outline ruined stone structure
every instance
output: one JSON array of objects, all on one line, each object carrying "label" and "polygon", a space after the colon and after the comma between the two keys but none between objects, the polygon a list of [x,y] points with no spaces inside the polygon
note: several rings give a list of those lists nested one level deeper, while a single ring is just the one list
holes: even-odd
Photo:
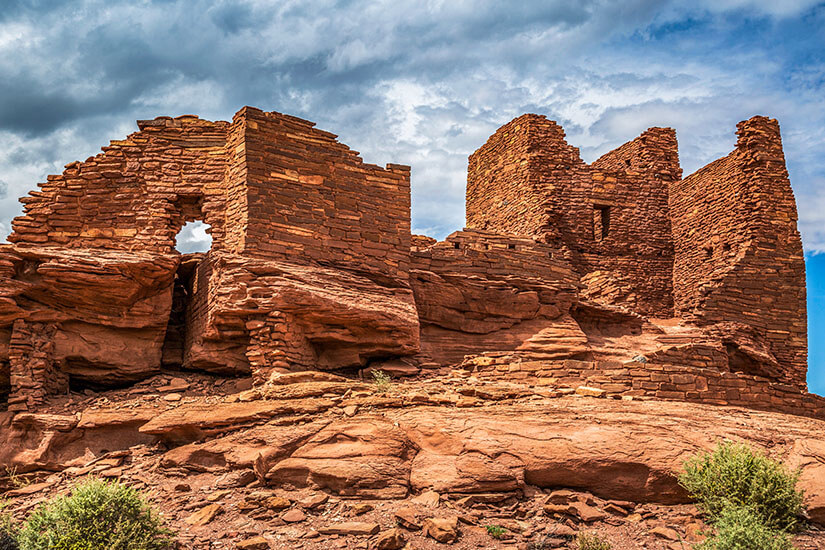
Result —
[{"label": "ruined stone structure", "polygon": [[644,314],[668,316],[673,312],[673,245],[668,205],[668,186],[681,177],[675,133],[672,129],[652,128],[638,138],[588,165],[583,162],[577,149],[567,144],[561,126],[539,115],[523,115],[500,128],[469,160],[467,192],[467,227],[529,236],[557,248],[584,278],[586,296],[604,296],[610,303],[623,303]]},{"label": "ruined stone structure", "polygon": [[793,385],[804,384],[807,367],[806,293],[803,251],[797,225],[797,210],[786,169],[777,120],[755,117],[738,125],[736,150],[671,186],[670,205],[675,249],[674,266],[674,296],[677,315],[691,318],[704,325],[723,322],[741,323],[752,329],[754,339],[774,356],[775,362],[756,364],[734,351],[730,358],[744,371],[782,380]]},{"label": "ruined stone structure", "polygon": [[[231,123],[203,121],[194,116],[138,121],[140,131],[110,145],[95,157],[69,164],[61,176],[52,176],[25,200],[25,214],[13,222],[14,231],[0,252],[3,300],[2,351],[4,380],[8,375],[12,407],[33,406],[47,394],[63,391],[71,384],[114,385],[137,381],[160,371],[162,364],[237,374],[253,372],[262,379],[271,368],[305,368],[319,364],[331,367],[363,366],[370,358],[411,354],[418,350],[418,324],[408,279],[410,239],[409,167],[390,165],[386,169],[363,163],[358,155],[309,122],[285,115],[244,107]],[[202,220],[211,227],[212,249],[206,258],[182,258],[174,249],[176,235],[186,221]]]},{"label": "ruined stone structure", "polygon": [[758,116],[739,124],[737,150],[682,180],[674,130],[656,127],[588,165],[581,160],[577,150],[566,143],[561,127],[538,115],[522,115],[499,129],[480,149],[470,156],[467,192],[467,226],[526,235],[556,247],[578,272],[583,286],[582,297],[604,304],[619,305],[655,318],[676,316],[711,329],[724,349],[716,367],[777,380],[802,389],[806,387],[806,314],[804,262],[800,237],[796,227],[797,212],[785,165],[777,121]]},{"label": "ruined stone structure", "polygon": [[[410,234],[410,168],[401,165],[373,166],[309,122],[291,116],[245,107],[229,122],[209,122],[190,116],[139,121],[139,131],[84,162],[73,162],[24,199],[25,213],[14,221],[10,244],[0,245],[0,394],[11,410],[29,410],[68,388],[123,386],[164,371],[188,369],[230,376],[252,376],[258,384],[286,371],[334,370],[347,374],[374,367],[405,375],[456,365],[480,378],[529,380],[536,386],[584,384],[606,394],[743,405],[825,417],[825,400],[805,393],[806,361],[804,263],[777,122],[760,116],[740,124],[737,150],[682,180],[674,130],[657,127],[587,165],[557,124],[539,115],[523,115],[502,127],[468,160],[467,227],[441,242]],[[175,251],[175,236],[186,221],[208,223],[214,243],[209,253],[182,255]]]}]

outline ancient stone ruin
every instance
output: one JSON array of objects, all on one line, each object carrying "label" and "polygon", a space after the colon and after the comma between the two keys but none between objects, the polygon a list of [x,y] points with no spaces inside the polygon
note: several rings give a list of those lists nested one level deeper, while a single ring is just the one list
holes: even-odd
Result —
[{"label": "ancient stone ruin", "polygon": [[[759,116],[739,124],[736,150],[683,179],[673,129],[654,128],[588,165],[566,141],[561,126],[538,115],[522,115],[501,128],[469,158],[466,228],[439,242],[410,232],[410,167],[398,165],[374,166],[309,121],[245,106],[228,122],[210,122],[191,116],[138,121],[139,130],[83,162],[73,162],[23,199],[25,214],[14,220],[10,243],[0,246],[0,399],[12,411],[34,410],[50,396],[73,389],[122,387],[164,372],[187,370],[254,378],[260,385],[276,373],[319,369],[352,375],[379,368],[395,375],[416,375],[454,366],[485,379],[518,379],[573,388],[581,386],[615,397],[644,397],[736,405],[825,417],[825,400],[806,393],[806,322],[804,265],[795,204],[785,166],[778,122]],[[213,241],[207,254],[179,254],[174,237],[187,221],[208,223]]]},{"label": "ancient stone ruin", "polygon": [[[139,131],[53,176],[30,194],[0,257],[0,497],[18,520],[90,474],[146,489],[176,533],[179,549],[427,549],[446,542],[462,548],[560,548],[579,532],[599,531],[617,548],[678,549],[703,540],[709,528],[676,477],[687,459],[723,440],[744,441],[797,468],[810,524],[825,525],[825,398],[806,393],[805,267],[777,121],[758,116],[740,124],[735,151],[682,179],[674,130],[656,127],[587,165],[556,123],[537,115],[524,115],[503,126],[468,159],[467,227],[441,241],[410,233],[410,168],[401,165],[373,166],[308,121],[245,106],[230,122],[208,122],[193,116],[138,121]],[[213,244],[207,253],[177,253],[176,236],[185,223],[199,220],[208,225]],[[794,535],[799,548],[822,548],[821,526]]]}]

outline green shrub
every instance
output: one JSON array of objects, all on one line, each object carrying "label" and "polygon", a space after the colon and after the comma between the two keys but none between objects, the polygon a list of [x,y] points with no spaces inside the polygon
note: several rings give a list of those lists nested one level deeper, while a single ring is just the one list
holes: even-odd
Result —
[{"label": "green shrub", "polygon": [[760,515],[751,509],[743,507],[727,507],[720,512],[715,524],[715,533],[701,544],[697,546],[697,550],[795,550],[787,534],[781,531],[772,530],[764,524]]},{"label": "green shrub", "polygon": [[39,506],[29,517],[19,533],[20,550],[164,550],[170,548],[173,542],[173,534],[163,526],[161,518],[150,507],[137,490],[118,483],[90,479],[74,488],[70,496],[59,496]]},{"label": "green shrub", "polygon": [[743,444],[723,441],[711,453],[701,453],[685,462],[685,470],[679,477],[679,482],[697,501],[712,523],[719,519],[723,511],[730,507],[747,508],[760,517],[767,528],[774,530],[790,530],[797,525],[797,517],[802,511],[803,493],[796,489],[799,473],[790,471],[779,462],[771,459]]},{"label": "green shrub", "polygon": [[580,532],[577,534],[576,541],[578,550],[611,550],[611,546],[609,542],[596,533],[590,533]]},{"label": "green shrub", "polygon": [[496,525],[487,525],[486,528],[487,533],[494,539],[499,539],[503,536],[506,531],[506,529],[500,526]]},{"label": "green shrub", "polygon": [[389,392],[392,386],[391,382],[391,378],[388,374],[381,370],[372,370],[371,373],[375,387],[376,393],[383,394]]}]

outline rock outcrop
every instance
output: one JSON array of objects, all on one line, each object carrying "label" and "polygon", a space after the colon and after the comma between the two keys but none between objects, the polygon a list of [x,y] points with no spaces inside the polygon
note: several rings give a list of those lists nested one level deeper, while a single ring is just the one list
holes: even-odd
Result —
[{"label": "rock outcrop", "polygon": [[[31,498],[58,492],[86,473],[152,486],[156,500],[192,548],[205,548],[215,539],[240,542],[263,536],[269,548],[324,547],[339,537],[359,541],[457,540],[498,547],[483,528],[487,525],[501,526],[510,534],[499,542],[535,542],[596,529],[610,534],[622,548],[656,548],[663,538],[698,540],[704,527],[676,479],[685,459],[724,440],[744,441],[799,469],[810,521],[825,522],[823,420],[730,407],[655,400],[609,399],[606,395],[556,386],[484,381],[459,371],[451,378],[396,382],[389,390],[338,377],[293,375],[251,390],[227,391],[220,377],[199,377],[176,402],[164,399],[170,381],[158,376],[131,389],[112,390],[85,398],[53,402],[60,412],[0,413],[0,462],[31,483],[14,486],[6,494],[14,510],[25,511]],[[801,533],[799,540],[825,542],[814,531]],[[243,533],[231,526],[245,524]]]}]

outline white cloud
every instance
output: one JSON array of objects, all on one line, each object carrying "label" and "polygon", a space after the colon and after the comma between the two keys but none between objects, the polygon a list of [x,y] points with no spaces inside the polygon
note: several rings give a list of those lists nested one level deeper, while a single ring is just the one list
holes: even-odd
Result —
[{"label": "white cloud", "polygon": [[210,226],[200,221],[186,222],[176,237],[176,249],[182,253],[206,252],[211,248],[212,238],[206,231]]}]

